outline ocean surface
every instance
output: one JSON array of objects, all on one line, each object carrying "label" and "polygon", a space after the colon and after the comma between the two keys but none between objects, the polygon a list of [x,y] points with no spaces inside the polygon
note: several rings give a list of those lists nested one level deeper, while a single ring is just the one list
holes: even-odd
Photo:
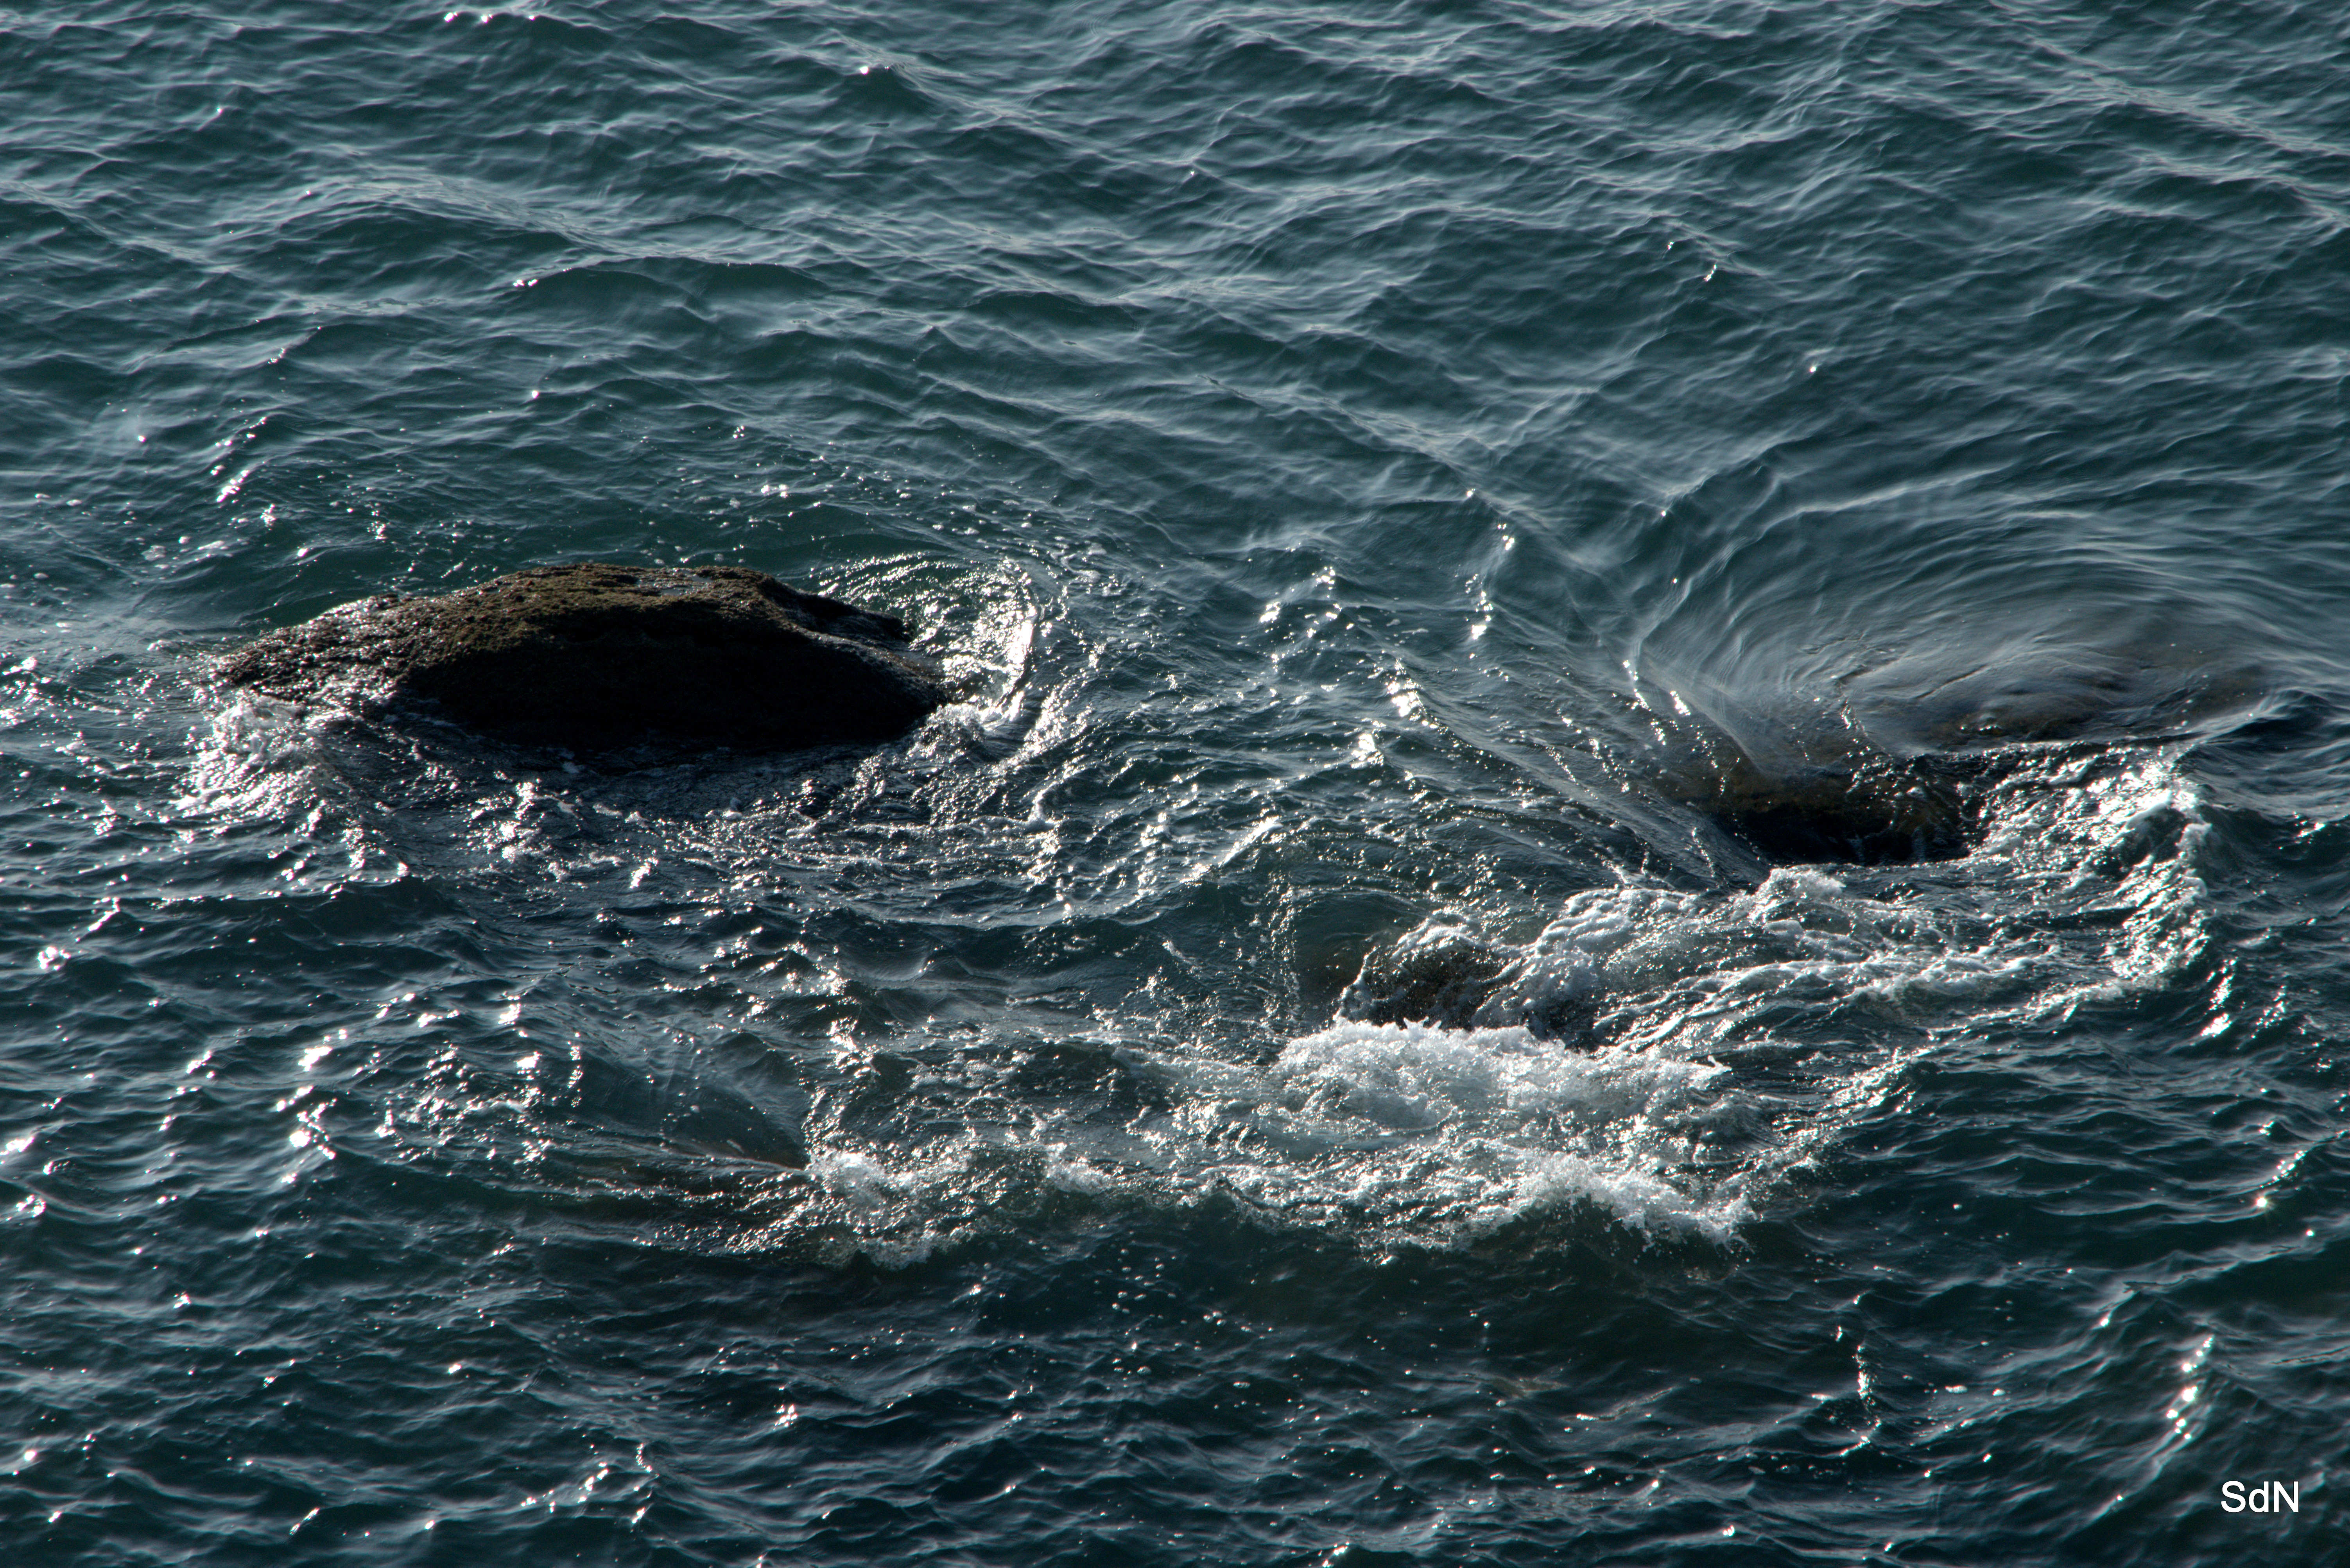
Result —
[{"label": "ocean surface", "polygon": [[[2350,16],[2285,0],[1034,3],[88,4],[0,9],[0,1562],[15,1564],[2326,1564],[2350,1550]],[[896,743],[808,753],[562,754],[223,690],[220,651],[371,592],[432,592],[566,560],[742,565],[906,616],[962,695]],[[1964,829],[1933,858],[1789,839],[1771,804],[1860,757],[1962,779]]]}]

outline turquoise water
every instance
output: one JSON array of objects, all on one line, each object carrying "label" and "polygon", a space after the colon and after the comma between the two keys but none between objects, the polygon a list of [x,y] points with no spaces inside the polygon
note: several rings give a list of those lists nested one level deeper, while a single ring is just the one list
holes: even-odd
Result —
[{"label": "turquoise water", "polygon": [[[0,1553],[9,1563],[2134,1563],[2342,1562],[2350,1346],[2350,521],[2344,376],[2350,360],[2350,28],[2291,4],[845,6],[552,3],[546,10],[202,3],[0,16]],[[775,756],[562,757],[253,700],[208,679],[212,654],[350,599],[572,559],[739,564],[906,615],[966,696],[889,747]],[[1915,864],[1783,863],[1701,809],[1720,778],[1789,778],[1859,746],[1995,757],[1961,857]],[[2295,1485],[2298,1509],[2230,1511],[2227,1481]],[[1476,980],[1440,1007],[1382,1007],[1428,975]]]}]

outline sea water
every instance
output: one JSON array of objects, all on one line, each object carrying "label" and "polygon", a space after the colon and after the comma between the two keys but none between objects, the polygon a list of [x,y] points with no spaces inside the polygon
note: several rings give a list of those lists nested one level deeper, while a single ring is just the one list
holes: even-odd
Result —
[{"label": "sea water", "polygon": [[[2332,10],[2292,5],[1596,4],[391,5],[208,1],[0,11],[0,1559],[19,1563],[2140,1563],[2340,1561],[2350,1355],[2350,520],[2344,375],[2350,363],[2350,31]],[[220,649],[372,592],[442,592],[534,563],[739,564],[907,616],[961,696],[899,742],[855,751],[567,755],[241,696],[209,677]],[[1872,755],[1980,763],[1956,858],[1789,857],[1712,807]]]}]

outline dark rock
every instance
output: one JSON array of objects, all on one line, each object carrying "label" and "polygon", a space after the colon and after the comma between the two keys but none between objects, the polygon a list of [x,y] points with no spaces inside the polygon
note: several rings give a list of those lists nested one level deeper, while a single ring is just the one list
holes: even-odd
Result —
[{"label": "dark rock", "polygon": [[1454,1029],[1523,1027],[1537,1038],[1588,1049],[1596,1010],[1591,998],[1578,991],[1544,988],[1531,997],[1511,981],[1520,977],[1525,958],[1456,928],[1430,924],[1365,957],[1357,978],[1339,997],[1337,1011],[1342,1017],[1375,1023],[1426,1023]]},{"label": "dark rock", "polygon": [[1963,858],[1980,832],[1980,809],[1975,786],[1996,764],[1989,753],[1895,753],[1878,745],[1840,714],[1820,712],[1775,717],[1736,711],[1733,723],[1697,717],[1668,732],[1657,778],[1661,794],[1708,816],[1769,864],[1897,864]]},{"label": "dark rock", "polygon": [[1479,1023],[1478,1013],[1510,966],[1510,955],[1467,934],[1441,928],[1425,929],[1389,948],[1367,954],[1357,978],[1338,1000],[1340,1015],[1373,1023],[1430,1023],[1451,1028],[1469,1028]]},{"label": "dark rock", "polygon": [[910,649],[899,618],[793,588],[761,572],[734,566],[667,568],[586,564],[530,569],[440,597],[377,596],[265,636],[226,655],[218,670],[226,682],[286,700],[379,713],[405,704],[428,704],[456,722],[509,740],[568,746],[611,747],[656,737],[760,749],[885,739],[905,731],[947,698],[938,670]]},{"label": "dark rock", "polygon": [[1961,788],[1977,768],[1930,757],[1902,760],[1877,755],[1844,770],[1797,771],[1774,776],[1752,766],[1724,768],[1711,778],[1710,790],[1694,792],[1690,800],[1773,864],[1888,864],[1955,859],[1969,854],[1978,829],[1979,807]]}]

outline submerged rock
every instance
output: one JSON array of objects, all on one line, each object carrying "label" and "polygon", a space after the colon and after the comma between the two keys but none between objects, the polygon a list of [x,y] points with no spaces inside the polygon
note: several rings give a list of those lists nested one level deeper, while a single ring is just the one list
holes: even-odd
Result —
[{"label": "submerged rock", "polygon": [[1741,727],[1690,722],[1668,733],[1668,747],[1657,759],[1656,786],[1666,798],[1704,815],[1769,864],[1884,864],[1946,860],[1966,856],[1979,829],[1980,807],[1972,786],[1995,767],[1987,753],[1902,754],[1878,748],[1851,725],[1839,722],[1770,723],[1742,714]]},{"label": "submerged rock", "polygon": [[1511,955],[1455,928],[1436,925],[1421,927],[1389,948],[1367,954],[1356,979],[1340,997],[1337,1010],[1342,1017],[1375,1023],[1421,1022],[1454,1028],[1472,1027],[1480,1022],[1479,1012],[1508,971]]},{"label": "submerged rock", "polygon": [[442,596],[369,597],[259,639],[227,654],[217,669],[226,682],[285,700],[376,712],[415,702],[489,734],[528,742],[606,748],[655,737],[763,749],[886,739],[910,728],[948,696],[937,669],[912,650],[898,618],[793,588],[759,571],[730,566],[666,568],[594,564],[532,568]]},{"label": "submerged rock", "polygon": [[[1888,666],[1850,701],[1754,705],[1675,694],[1672,714],[1640,706],[1655,745],[1629,792],[1645,806],[1658,798],[1709,822],[1708,868],[1751,885],[1759,861],[1764,887],[1783,889],[1756,929],[1794,918],[1814,930],[1834,931],[1850,919],[1841,879],[1846,868],[1965,859],[2020,802],[2039,792],[2078,789],[2114,774],[2133,751],[2176,741],[2251,711],[2265,688],[2260,671],[2241,662],[2158,661],[2118,654],[2018,669],[1983,665],[1949,676],[1922,659]],[[1562,916],[1530,947],[1502,946],[1436,919],[1367,955],[1336,1007],[1341,1017],[1373,1023],[1423,1023],[1455,1029],[1516,1028],[1569,1045],[1592,1045],[1602,997],[1643,962],[1662,962],[1672,972],[1702,972],[1722,960],[1698,944],[1711,939],[1668,906],[1659,925],[1682,933],[1644,960],[1642,947],[1584,915]],[[2146,856],[2182,828],[2178,814],[2148,813],[2088,865],[2120,865]],[[1859,898],[1874,903],[1887,882],[1872,877]],[[1747,854],[1719,857],[1725,837]],[[1819,875],[1768,869],[1815,867]]]},{"label": "submerged rock", "polygon": [[1981,810],[1962,786],[1983,768],[1979,761],[1926,757],[1902,760],[1878,754],[1849,767],[1770,773],[1752,764],[1725,766],[1683,797],[1754,848],[1770,864],[1793,865],[1836,862],[1856,864],[1909,863],[1959,858],[1970,853]]},{"label": "submerged rock", "polygon": [[1386,948],[1367,953],[1357,977],[1339,997],[1336,1010],[1341,1018],[1380,1024],[1423,1023],[1455,1029],[1522,1027],[1535,1037],[1588,1049],[1594,1006],[1581,987],[1526,983],[1529,954],[1491,943],[1457,926],[1430,921]]}]

